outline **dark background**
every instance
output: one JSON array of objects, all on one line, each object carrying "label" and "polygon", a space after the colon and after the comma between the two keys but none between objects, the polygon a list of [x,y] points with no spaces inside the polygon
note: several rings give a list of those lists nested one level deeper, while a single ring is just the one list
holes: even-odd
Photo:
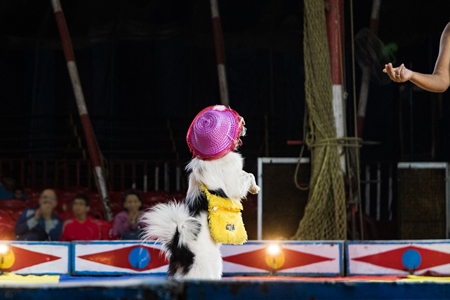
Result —
[{"label": "dark background", "polygon": [[[93,0],[73,1],[61,0],[75,51],[76,60],[86,101],[100,148],[107,159],[174,159],[184,163],[190,158],[184,139],[189,122],[204,106],[220,103],[209,1],[201,0],[166,0],[144,1]],[[303,140],[304,89],[303,48],[303,1],[277,0],[246,1],[228,0],[219,2],[226,52],[226,67],[231,106],[246,119],[248,131],[242,150],[249,170],[256,173],[256,158],[260,156],[298,156],[300,146],[287,145],[287,140]],[[0,157],[7,158],[86,158],[86,147],[50,1],[38,0],[2,0],[0,4]],[[449,117],[448,93],[433,94],[415,89],[409,83],[397,84],[372,80],[364,131],[364,141],[370,141],[361,150],[363,160],[382,160],[449,161]],[[396,43],[395,64],[403,63],[420,72],[432,72],[438,51],[440,33],[448,21],[449,1],[389,0],[381,3],[378,37],[383,43]],[[349,135],[353,134],[353,103],[359,94],[361,71],[358,64],[352,65],[352,36],[369,25],[372,1],[345,1],[345,88],[348,94],[347,115]],[[374,69],[382,70],[383,63]]]}]

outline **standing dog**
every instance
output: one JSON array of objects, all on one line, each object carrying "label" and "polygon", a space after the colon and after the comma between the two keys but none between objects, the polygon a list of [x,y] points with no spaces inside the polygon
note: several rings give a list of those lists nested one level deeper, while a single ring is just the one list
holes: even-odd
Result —
[{"label": "standing dog", "polygon": [[242,143],[240,137],[245,135],[244,119],[235,111],[222,105],[206,107],[196,116],[189,128],[186,139],[189,147],[194,156],[185,169],[189,172],[189,182],[185,202],[181,203],[172,202],[167,204],[158,204],[145,213],[142,220],[147,224],[143,236],[145,240],[156,239],[161,243],[166,256],[169,260],[168,275],[177,278],[220,279],[222,275],[222,259],[220,251],[220,244],[242,244],[248,239],[242,220],[241,212],[242,208],[241,200],[246,197],[248,192],[255,194],[259,192],[259,188],[256,184],[254,175],[243,171],[243,158],[236,150]]}]

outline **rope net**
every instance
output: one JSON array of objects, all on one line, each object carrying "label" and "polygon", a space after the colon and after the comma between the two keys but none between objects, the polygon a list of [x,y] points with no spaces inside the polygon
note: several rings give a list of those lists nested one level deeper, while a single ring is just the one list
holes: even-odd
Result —
[{"label": "rope net", "polygon": [[295,234],[291,239],[304,240],[345,240],[347,235],[345,188],[343,173],[341,169],[340,160],[332,102],[332,88],[330,64],[326,31],[325,9],[323,0],[304,0],[304,49],[305,85],[307,112],[305,134],[306,145],[311,149],[311,175],[309,196],[304,215]]}]

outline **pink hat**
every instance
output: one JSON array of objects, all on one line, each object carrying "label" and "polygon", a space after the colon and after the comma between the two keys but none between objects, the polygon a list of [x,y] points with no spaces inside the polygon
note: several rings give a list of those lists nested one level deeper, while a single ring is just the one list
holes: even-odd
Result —
[{"label": "pink hat", "polygon": [[194,119],[189,128],[186,139],[191,152],[197,157],[203,160],[212,160],[217,159],[234,150],[239,143],[242,130],[244,123],[243,118],[235,111],[223,105],[210,106],[200,111]]}]

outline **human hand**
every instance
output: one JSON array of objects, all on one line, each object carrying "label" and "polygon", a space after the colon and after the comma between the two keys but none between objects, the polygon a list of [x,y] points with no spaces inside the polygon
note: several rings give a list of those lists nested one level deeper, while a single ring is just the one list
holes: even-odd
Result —
[{"label": "human hand", "polygon": [[39,209],[36,209],[35,213],[34,218],[36,221],[40,219],[42,215],[41,208],[37,208]]},{"label": "human hand", "polygon": [[402,64],[398,67],[394,68],[392,64],[393,63],[388,63],[383,70],[383,72],[387,74],[393,82],[405,82],[411,79],[414,72],[408,69]]}]

